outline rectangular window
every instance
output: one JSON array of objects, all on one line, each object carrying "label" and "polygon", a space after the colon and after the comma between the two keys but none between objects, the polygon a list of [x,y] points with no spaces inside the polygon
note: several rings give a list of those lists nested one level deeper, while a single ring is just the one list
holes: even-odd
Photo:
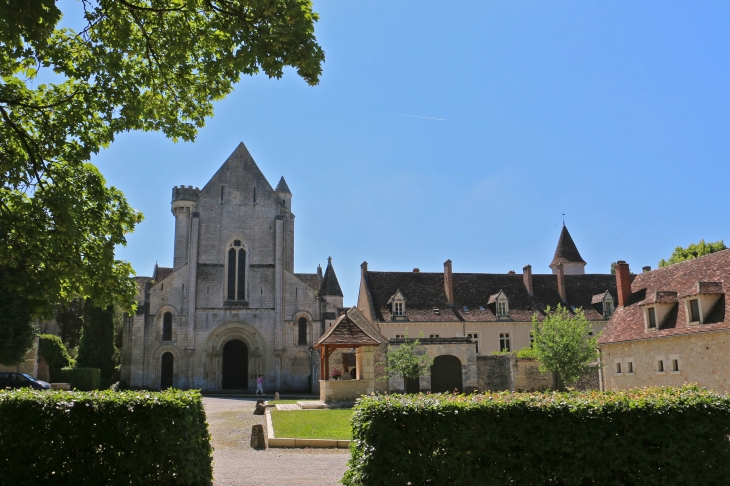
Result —
[{"label": "rectangular window", "polygon": [[245,300],[245,268],[246,254],[245,250],[241,249],[238,252],[238,261],[237,268],[238,266],[237,285],[237,300]]},{"label": "rectangular window", "polygon": [[507,304],[508,303],[502,301],[498,302],[498,314],[499,316],[503,316],[507,315]]},{"label": "rectangular window", "polygon": [[621,373],[621,364],[622,363],[619,362],[615,363],[616,367],[616,373],[619,374]]},{"label": "rectangular window", "polygon": [[405,335],[403,334],[396,334],[395,337],[397,339],[404,339],[405,337]]},{"label": "rectangular window", "polygon": [[664,372],[664,369],[663,360],[659,360],[657,364],[657,371],[662,372]]},{"label": "rectangular window", "polygon": [[394,305],[394,315],[397,316],[402,316],[404,315],[403,306],[403,302],[395,302]]},{"label": "rectangular window", "polygon": [[699,322],[700,320],[698,301],[697,299],[693,299],[689,301],[691,318],[690,322]]},{"label": "rectangular window", "polygon": [[472,339],[476,344],[476,354],[479,354],[479,346],[478,333],[468,333],[467,336],[468,337]]},{"label": "rectangular window", "polygon": [[612,315],[613,311],[613,302],[611,301],[606,301],[605,304],[605,315],[608,316]]},{"label": "rectangular window", "polygon": [[676,359],[672,360],[672,371],[676,371],[675,372],[679,371],[678,361],[679,360]]},{"label": "rectangular window", "polygon": [[649,329],[656,329],[656,313],[654,308],[653,307],[648,309],[648,325]]},{"label": "rectangular window", "polygon": [[228,253],[228,276],[227,281],[228,285],[227,298],[229,300],[234,300],[236,295],[235,291],[236,259],[236,250],[233,248],[231,248]]},{"label": "rectangular window", "polygon": [[509,333],[501,333],[499,334],[500,342],[500,351],[505,352],[510,352],[511,350],[510,335]]},{"label": "rectangular window", "polygon": [[430,333],[429,338],[439,338],[440,336],[440,334],[431,334]]},{"label": "rectangular window", "polygon": [[306,318],[302,317],[298,321],[298,345],[307,345],[307,336],[308,322]]},{"label": "rectangular window", "polygon": [[629,373],[633,373],[633,362],[628,362],[627,365],[627,372]]}]

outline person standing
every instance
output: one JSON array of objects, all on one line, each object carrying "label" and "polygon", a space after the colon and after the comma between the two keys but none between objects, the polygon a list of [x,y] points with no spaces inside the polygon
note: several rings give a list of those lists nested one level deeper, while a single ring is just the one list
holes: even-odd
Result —
[{"label": "person standing", "polygon": [[263,376],[260,374],[257,379],[257,383],[256,396],[258,396],[259,392],[260,392],[262,396],[264,395],[263,386]]}]

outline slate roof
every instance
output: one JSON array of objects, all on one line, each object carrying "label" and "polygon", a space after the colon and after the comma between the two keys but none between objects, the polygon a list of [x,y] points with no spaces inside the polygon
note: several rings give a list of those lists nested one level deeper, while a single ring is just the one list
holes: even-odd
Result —
[{"label": "slate roof", "polygon": [[368,346],[376,346],[386,341],[374,329],[367,324],[367,320],[359,313],[356,308],[352,308],[338,318],[335,322],[317,341],[312,347],[317,348],[323,346],[351,347]]},{"label": "slate roof", "polygon": [[317,274],[295,273],[294,276],[310,287],[315,290],[319,290],[319,279]]},{"label": "slate roof", "polygon": [[574,263],[586,263],[582,258],[576,246],[565,225],[563,225],[558,244],[552,261],[550,265],[551,269],[559,264]]},{"label": "slate roof", "polygon": [[[365,275],[365,281],[372,299],[376,320],[383,322],[393,321],[388,300],[399,289],[405,298],[405,312],[407,320],[416,322],[497,321],[495,303],[489,304],[490,297],[503,291],[508,300],[510,320],[528,323],[535,312],[543,316],[547,306],[553,308],[562,303],[558,290],[556,274],[533,274],[533,297],[529,295],[523,281],[523,274],[453,273],[454,307],[450,308],[445,295],[443,273],[415,272],[386,272],[368,271]],[[616,283],[615,276],[608,274],[592,275],[565,275],[567,306],[582,307],[588,320],[603,320],[603,316],[592,304],[592,297],[599,292],[609,291],[616,298]]]},{"label": "slate roof", "polygon": [[283,176],[282,176],[276,187],[275,191],[277,192],[281,192],[291,194],[291,192]]},{"label": "slate roof", "polygon": [[668,336],[681,335],[730,329],[730,311],[726,295],[722,294],[703,324],[687,325],[686,310],[683,302],[678,302],[666,318],[660,329],[646,332],[642,304],[657,292],[677,292],[679,298],[699,282],[713,282],[706,289],[719,290],[718,282],[724,290],[730,282],[730,249],[636,275],[631,287],[632,292],[628,305],[615,311],[598,343],[607,344],[620,342],[659,338]]},{"label": "slate roof", "polygon": [[320,296],[343,296],[343,294],[334,270],[331,257],[328,257],[328,264],[322,281],[320,287]]},{"label": "slate roof", "polygon": [[722,282],[706,282],[697,280],[690,288],[688,288],[678,296],[681,298],[694,295],[703,294],[713,294],[724,293],[723,288]]},{"label": "slate roof", "polygon": [[173,273],[173,268],[169,267],[159,267],[156,263],[152,278],[156,282],[160,282],[168,276]]}]

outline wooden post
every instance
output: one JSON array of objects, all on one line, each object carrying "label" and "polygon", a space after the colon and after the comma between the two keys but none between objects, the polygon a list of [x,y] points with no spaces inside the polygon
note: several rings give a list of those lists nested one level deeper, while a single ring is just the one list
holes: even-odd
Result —
[{"label": "wooden post", "polygon": [[327,347],[325,347],[325,360],[324,364],[325,370],[325,380],[329,380],[329,357],[331,353]]},{"label": "wooden post", "polygon": [[322,380],[326,380],[327,378],[325,371],[326,348],[326,347],[327,346],[322,346],[320,349],[320,379]]}]

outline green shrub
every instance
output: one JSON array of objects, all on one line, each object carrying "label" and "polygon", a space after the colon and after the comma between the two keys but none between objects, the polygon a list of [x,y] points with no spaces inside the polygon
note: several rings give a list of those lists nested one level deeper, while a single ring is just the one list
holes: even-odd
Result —
[{"label": "green shrub", "polygon": [[536,351],[532,348],[528,346],[517,351],[517,358],[524,359],[536,359],[537,357]]},{"label": "green shrub", "polygon": [[43,357],[50,368],[63,368],[73,366],[73,360],[69,354],[60,337],[50,334],[41,334],[39,337],[39,355]]},{"label": "green shrub", "polygon": [[170,390],[163,392],[90,392],[34,391],[25,389],[0,393],[0,484],[34,484],[55,485],[78,484],[102,485],[157,484],[198,485],[212,484],[211,446],[201,396],[197,391]]},{"label": "green shrub", "polygon": [[571,485],[605,484],[654,485],[679,484],[726,484],[730,474],[730,398],[693,386],[680,388],[658,388],[613,392],[532,393],[497,393],[473,395],[403,395],[369,396],[359,400],[353,418],[353,437],[349,467],[342,481],[346,486],[363,485],[450,484],[467,485],[540,484]]},{"label": "green shrub", "polygon": [[73,390],[87,391],[98,390],[100,386],[101,374],[99,368],[50,368],[50,378],[52,382],[70,383]]}]

